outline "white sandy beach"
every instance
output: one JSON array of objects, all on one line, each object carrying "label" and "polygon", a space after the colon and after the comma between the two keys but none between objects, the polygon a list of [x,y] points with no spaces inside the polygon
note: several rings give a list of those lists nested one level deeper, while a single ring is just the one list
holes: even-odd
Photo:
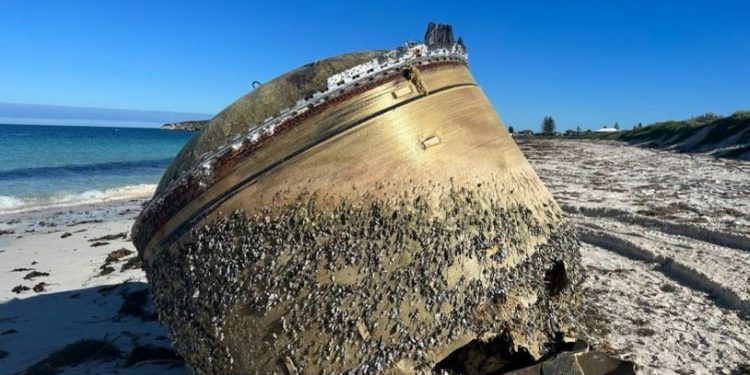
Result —
[{"label": "white sandy beach", "polygon": [[594,331],[592,341],[602,347],[635,361],[646,374],[745,374],[750,366],[750,162],[715,158],[698,154],[684,154],[629,146],[623,143],[565,140],[521,139],[517,140],[527,158],[579,231],[583,262],[589,276],[584,285],[590,318],[598,321],[600,328]]},{"label": "white sandy beach", "polygon": [[[0,229],[14,232],[0,236],[0,349],[7,354],[0,361],[0,374],[13,374],[21,372],[56,350],[81,339],[100,339],[111,343],[121,350],[120,358],[112,361],[87,361],[79,366],[62,368],[66,374],[91,373],[148,374],[158,373],[181,374],[187,373],[181,362],[158,360],[145,360],[129,366],[128,360],[132,350],[137,346],[151,345],[169,348],[170,344],[162,327],[150,315],[144,319],[121,311],[127,294],[147,288],[145,273],[139,268],[121,270],[130,259],[138,259],[128,233],[145,197],[133,199],[122,199],[104,203],[0,215]],[[101,267],[110,253],[121,249],[120,254],[129,254],[110,264],[112,272],[103,276]],[[144,307],[147,313],[153,313],[148,304]],[[18,287],[30,289],[13,292]],[[116,238],[96,240],[106,236]],[[41,272],[34,278],[32,272]]]},{"label": "white sandy beach", "polygon": [[[750,286],[750,163],[650,150],[617,144],[570,141],[519,141],[530,162],[580,231],[584,263],[589,275],[585,283],[587,314],[596,324],[589,340],[599,348],[611,351],[639,363],[646,374],[735,374],[750,362]],[[148,359],[128,364],[132,350],[139,346],[171,347],[164,330],[154,319],[148,303],[137,317],[122,305],[131,293],[147,288],[145,276],[140,268],[121,270],[136,255],[128,232],[146,197],[134,199],[0,215],[0,264],[0,350],[1,374],[17,374],[67,344],[86,338],[109,341],[121,351],[119,357],[105,361],[88,361],[75,367],[65,367],[63,373],[184,374],[188,372],[178,360]],[[111,273],[101,275],[106,256],[123,248],[132,252],[109,264]],[[50,274],[26,278],[33,271]]]}]

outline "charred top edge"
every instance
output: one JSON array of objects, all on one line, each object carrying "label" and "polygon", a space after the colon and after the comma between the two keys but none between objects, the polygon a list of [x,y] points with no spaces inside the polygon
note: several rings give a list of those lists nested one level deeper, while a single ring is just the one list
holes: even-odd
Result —
[{"label": "charred top edge", "polygon": [[326,102],[329,98],[334,97],[356,85],[390,70],[397,70],[405,65],[418,64],[427,59],[452,58],[466,61],[467,56],[463,42],[454,40],[452,28],[448,25],[430,23],[422,43],[410,42],[389,51],[368,51],[349,53],[310,63],[276,78],[246,94],[215,116],[204,130],[186,144],[164,174],[154,196],[159,196],[187,174],[200,174],[202,167],[238,142],[251,140],[273,131],[275,127],[297,113]]}]

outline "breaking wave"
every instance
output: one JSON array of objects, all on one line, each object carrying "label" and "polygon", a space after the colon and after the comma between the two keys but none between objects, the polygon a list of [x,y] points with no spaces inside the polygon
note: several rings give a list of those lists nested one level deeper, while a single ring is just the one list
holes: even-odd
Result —
[{"label": "breaking wave", "polygon": [[39,209],[65,207],[83,204],[100,203],[127,199],[140,198],[149,198],[153,193],[157,185],[153,184],[138,184],[102,190],[91,190],[79,193],[72,194],[68,193],[56,193],[44,196],[19,197],[0,195],[0,213],[14,213]]}]

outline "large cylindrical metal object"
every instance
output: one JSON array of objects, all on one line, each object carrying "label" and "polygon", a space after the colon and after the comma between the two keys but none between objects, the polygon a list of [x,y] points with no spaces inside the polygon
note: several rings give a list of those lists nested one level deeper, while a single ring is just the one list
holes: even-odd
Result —
[{"label": "large cylindrical metal object", "polygon": [[[405,65],[362,82],[322,105],[294,115],[292,125],[280,125],[249,149],[246,143],[236,144],[206,168],[215,174],[208,182],[162,189],[137,221],[133,234],[145,265],[160,318],[192,370],[198,374],[305,373],[429,373],[462,347],[484,342],[506,345],[506,358],[495,359],[496,364],[464,372],[502,368],[521,358],[535,359],[547,354],[574,323],[579,276],[577,243],[554,200],[524,158],[462,60],[441,59]],[[235,114],[222,113],[200,137],[207,137]]]}]

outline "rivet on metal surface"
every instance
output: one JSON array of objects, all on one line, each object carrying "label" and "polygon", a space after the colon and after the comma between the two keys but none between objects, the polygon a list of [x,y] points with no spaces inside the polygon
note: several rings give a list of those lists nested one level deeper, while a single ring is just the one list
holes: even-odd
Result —
[{"label": "rivet on metal surface", "polygon": [[370,336],[369,331],[363,321],[359,320],[356,325],[358,332],[360,336],[363,340],[367,340]]}]

